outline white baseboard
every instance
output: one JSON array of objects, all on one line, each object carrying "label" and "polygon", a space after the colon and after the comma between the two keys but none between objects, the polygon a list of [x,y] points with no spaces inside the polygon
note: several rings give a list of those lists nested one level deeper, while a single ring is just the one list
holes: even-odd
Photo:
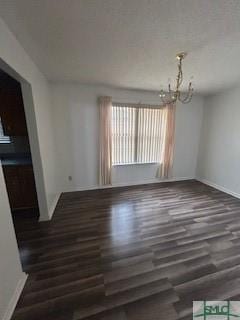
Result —
[{"label": "white baseboard", "polygon": [[52,204],[50,209],[49,212],[49,219],[42,219],[40,215],[39,219],[39,222],[46,221],[47,221],[51,220],[55,209],[61,194],[62,193],[58,193],[55,197]]},{"label": "white baseboard", "polygon": [[181,177],[177,178],[171,178],[162,180],[158,179],[143,180],[141,181],[135,182],[137,181],[125,183],[115,183],[111,185],[103,186],[98,185],[83,187],[78,188],[64,191],[65,192],[85,191],[91,190],[106,189],[111,188],[124,187],[138,185],[150,184],[157,183],[175,182],[179,181],[192,180],[196,178],[194,177]]},{"label": "white baseboard", "polygon": [[19,298],[23,289],[28,276],[26,273],[23,273],[23,274],[17,285],[14,293],[9,303],[6,311],[2,319],[3,320],[10,320],[17,304]]},{"label": "white baseboard", "polygon": [[237,198],[240,198],[240,194],[235,192],[231,190],[221,186],[206,179],[198,178],[197,176],[196,180],[201,182],[216,189],[226,193],[233,196]]}]

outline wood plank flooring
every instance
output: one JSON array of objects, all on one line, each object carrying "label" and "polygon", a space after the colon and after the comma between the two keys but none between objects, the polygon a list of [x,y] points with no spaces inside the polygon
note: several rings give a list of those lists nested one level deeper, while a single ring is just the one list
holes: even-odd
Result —
[{"label": "wood plank flooring", "polygon": [[13,316],[12,320],[129,320],[192,319],[192,300],[240,300],[240,200],[195,181],[156,184],[71,193],[65,193],[61,197],[51,222],[39,223],[33,221],[16,223],[17,236],[24,268],[29,275],[28,279]]}]

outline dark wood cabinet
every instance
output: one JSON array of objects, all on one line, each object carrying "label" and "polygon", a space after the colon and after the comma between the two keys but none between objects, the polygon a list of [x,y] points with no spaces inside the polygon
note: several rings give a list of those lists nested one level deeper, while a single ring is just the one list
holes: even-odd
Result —
[{"label": "dark wood cabinet", "polygon": [[3,170],[7,189],[10,205],[12,210],[27,208],[33,208],[37,207],[37,197],[34,176],[33,169],[32,165],[3,165]]},{"label": "dark wood cabinet", "polygon": [[21,88],[19,84],[19,86],[13,88],[9,87],[0,88],[0,114],[4,135],[9,136],[27,136],[27,128],[25,116],[23,100],[21,92]]}]

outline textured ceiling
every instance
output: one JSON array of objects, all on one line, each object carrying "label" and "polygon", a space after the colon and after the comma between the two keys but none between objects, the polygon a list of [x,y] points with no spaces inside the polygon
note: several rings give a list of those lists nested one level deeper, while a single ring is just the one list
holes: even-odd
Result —
[{"label": "textured ceiling", "polygon": [[176,67],[175,54],[180,51],[188,51],[188,56],[184,62],[184,72],[186,85],[192,75],[196,91],[203,93],[211,93],[233,85],[236,81],[240,81],[240,68],[239,64],[240,50],[240,0],[234,0],[20,0],[0,0],[0,15],[44,74],[51,80],[66,81],[77,81],[82,83],[103,84],[120,87],[156,90],[166,87],[168,79],[175,80]]}]

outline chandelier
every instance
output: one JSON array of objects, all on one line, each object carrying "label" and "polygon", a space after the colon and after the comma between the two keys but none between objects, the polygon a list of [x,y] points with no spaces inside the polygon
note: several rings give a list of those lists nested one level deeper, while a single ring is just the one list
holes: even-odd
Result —
[{"label": "chandelier", "polygon": [[176,80],[176,86],[174,91],[173,89],[172,91],[170,83],[168,86],[168,90],[169,91],[165,92],[161,90],[159,95],[164,105],[165,104],[174,103],[178,101],[185,104],[190,102],[192,98],[193,92],[192,84],[193,83],[189,82],[188,89],[187,93],[183,94],[180,90],[181,85],[183,81],[182,60],[186,57],[187,53],[186,52],[182,52],[176,55],[176,59],[178,60],[178,72]]}]

